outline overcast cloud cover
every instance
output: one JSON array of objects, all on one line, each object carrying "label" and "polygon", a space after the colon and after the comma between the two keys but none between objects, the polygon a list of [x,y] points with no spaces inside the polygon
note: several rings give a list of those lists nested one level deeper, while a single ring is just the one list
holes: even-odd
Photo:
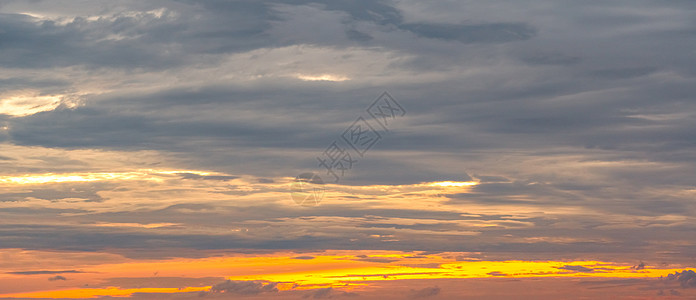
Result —
[{"label": "overcast cloud cover", "polygon": [[[0,249],[59,250],[119,254],[133,259],[206,256],[201,251],[264,253],[268,251],[385,250],[469,253],[479,260],[603,260],[693,267],[695,262],[696,164],[696,3],[692,1],[570,1],[564,0],[484,1],[346,0],[164,1],[0,1]],[[295,205],[288,194],[288,183],[299,173],[313,171],[330,181],[315,160],[383,91],[388,91],[408,112],[389,126],[389,132],[335,185],[329,185],[321,205],[309,208]],[[205,279],[219,291],[241,289],[243,294],[276,291],[274,283],[226,281],[218,277]],[[428,285],[411,291],[414,298],[447,297],[447,289]],[[434,188],[428,182],[478,182],[470,187]],[[45,273],[53,285],[69,282],[71,273]],[[356,296],[327,288],[308,297]],[[8,272],[32,272],[3,259],[0,268]],[[19,177],[44,176],[42,183],[18,184]],[[88,176],[91,180],[47,179],[61,174]],[[567,270],[588,271],[572,265]]]}]

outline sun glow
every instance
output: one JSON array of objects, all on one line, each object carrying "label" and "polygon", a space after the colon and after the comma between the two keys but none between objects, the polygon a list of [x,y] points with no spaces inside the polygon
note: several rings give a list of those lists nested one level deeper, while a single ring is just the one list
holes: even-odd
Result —
[{"label": "sun glow", "polygon": [[130,172],[108,172],[86,173],[78,173],[56,174],[51,173],[36,175],[10,176],[0,176],[0,184],[42,184],[53,183],[76,182],[85,182],[115,180],[136,180],[163,181],[167,175],[186,174],[193,174],[202,176],[206,176],[212,174],[208,172],[185,170],[174,171],[166,170],[161,170],[144,169]]},{"label": "sun glow", "polygon": [[[654,278],[668,275],[682,269],[647,266],[637,269],[629,264],[595,261],[456,261],[457,253],[444,253],[436,255],[427,255],[415,252],[367,251],[330,251],[314,255],[304,252],[301,258],[291,253],[278,253],[259,256],[215,257],[195,259],[168,259],[156,261],[135,261],[86,267],[80,273],[69,275],[77,281],[91,280],[96,283],[102,278],[124,277],[144,280],[152,277],[152,270],[158,270],[159,276],[165,277],[186,274],[191,277],[223,277],[228,280],[277,282],[279,291],[312,289],[331,287],[349,290],[354,289],[365,289],[379,286],[380,282],[399,280],[487,278],[499,277],[514,278],[559,277],[605,278]],[[91,298],[103,296],[127,297],[135,293],[178,293],[208,291],[212,286],[192,286],[175,289],[163,287],[124,288],[97,285],[93,288],[76,287],[72,289],[35,291],[0,295],[0,297],[39,298]],[[27,276],[1,274],[4,278]]]},{"label": "sun glow", "polygon": [[461,182],[447,181],[444,181],[440,182],[433,182],[428,184],[429,186],[448,187],[462,187],[475,186],[479,184],[478,182],[473,181]]},{"label": "sun glow", "polygon": [[97,223],[93,225],[99,227],[120,227],[141,228],[150,229],[177,226],[182,225],[178,223],[150,223],[146,224],[136,223]]},{"label": "sun glow", "polygon": [[311,75],[301,74],[297,74],[296,77],[301,80],[306,81],[327,81],[340,82],[350,80],[350,78],[341,75],[327,74]]},{"label": "sun glow", "polygon": [[209,286],[205,287],[196,287],[174,288],[146,288],[120,289],[115,287],[88,289],[74,289],[68,290],[46,291],[9,295],[0,295],[0,296],[5,297],[39,298],[66,299],[81,299],[94,298],[106,296],[119,297],[129,297],[136,293],[178,293],[193,292],[206,291],[211,288]]},{"label": "sun glow", "polygon": [[42,95],[35,91],[20,91],[12,93],[0,95],[0,114],[4,114],[17,117],[21,117],[35,114],[40,112],[53,110],[59,106],[64,96],[54,95]]}]

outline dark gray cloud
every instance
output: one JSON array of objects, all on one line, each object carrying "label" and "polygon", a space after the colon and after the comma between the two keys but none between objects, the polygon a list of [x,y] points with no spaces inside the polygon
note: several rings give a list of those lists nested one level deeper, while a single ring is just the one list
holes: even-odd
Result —
[{"label": "dark gray cloud", "polygon": [[33,18],[25,15],[11,14],[3,14],[0,23],[4,30],[1,34],[3,55],[0,59],[0,64],[6,67],[23,68],[45,68],[87,64],[91,65],[116,67],[121,66],[128,66],[132,67],[141,66],[161,67],[180,63],[178,59],[172,55],[167,55],[153,47],[147,47],[148,43],[157,44],[152,31],[148,31],[139,43],[135,42],[120,42],[116,40],[101,40],[109,35],[139,35],[145,32],[142,26],[156,26],[157,21],[152,15],[140,20],[127,16],[114,16],[113,20],[102,19],[92,22],[80,17],[65,25],[59,25],[51,21],[37,21]]},{"label": "dark gray cloud", "polygon": [[296,256],[298,257],[294,257],[294,259],[306,260],[310,260],[316,258],[312,256]]},{"label": "dark gray cloud", "polygon": [[696,288],[696,273],[692,270],[685,270],[681,272],[676,272],[667,276],[665,280],[670,281],[678,282],[683,288]]},{"label": "dark gray cloud", "polygon": [[67,280],[67,278],[63,276],[59,275],[55,275],[57,276],[49,277],[48,280],[51,281],[63,281]]},{"label": "dark gray cloud", "polygon": [[641,270],[645,268],[645,263],[641,261],[640,264],[639,264],[635,266],[633,266],[633,269],[637,270]]}]

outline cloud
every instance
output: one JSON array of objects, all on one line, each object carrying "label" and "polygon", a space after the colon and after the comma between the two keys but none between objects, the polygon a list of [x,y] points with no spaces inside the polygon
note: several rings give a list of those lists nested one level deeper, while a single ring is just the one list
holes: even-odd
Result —
[{"label": "cloud", "polygon": [[388,263],[396,261],[398,261],[399,260],[395,258],[381,257],[372,257],[365,255],[359,255],[355,257],[350,260],[361,261],[369,262]]},{"label": "cloud", "polygon": [[159,276],[155,275],[155,277],[111,277],[104,280],[97,286],[107,288],[113,286],[117,286],[123,289],[136,288],[178,288],[185,287],[214,286],[226,280],[220,277],[173,277]]},{"label": "cloud", "polygon": [[428,38],[449,40],[453,40],[465,43],[490,43],[516,41],[530,39],[536,35],[536,30],[529,25],[509,23],[467,25],[457,24],[439,24],[418,23],[414,24],[401,24],[399,27],[414,33],[419,36]]},{"label": "cloud", "polygon": [[[340,249],[382,249],[479,252],[494,256],[544,258],[580,253],[642,259],[667,251],[683,259],[694,253],[687,232],[693,232],[695,162],[694,81],[693,40],[684,37],[694,32],[686,2],[674,2],[664,7],[645,2],[628,9],[620,4],[600,3],[585,7],[535,1],[497,6],[470,2],[426,3],[415,1],[173,1],[159,0],[115,6],[44,1],[1,6],[0,96],[13,105],[0,112],[0,177],[22,174],[117,172],[164,166],[179,170],[207,170],[220,175],[185,173],[151,181],[80,183],[2,187],[0,245],[13,248],[102,250],[143,258],[152,253],[131,249],[173,247],[166,255],[194,255],[197,250]],[[287,196],[287,178],[316,167],[316,158],[386,87],[409,113],[364,157],[318,208],[297,210]],[[459,190],[408,191],[402,185],[444,180],[480,180],[478,185]],[[183,224],[177,228],[95,227],[110,224]],[[54,107],[54,97],[77,98],[80,105]],[[570,265],[565,271],[586,272],[599,270]],[[387,262],[389,258],[357,257],[364,261]],[[306,79],[347,79],[342,81],[302,81]],[[550,12],[540,19],[538,6]],[[38,215],[42,224],[26,223]]]},{"label": "cloud", "polygon": [[39,270],[37,271],[19,271],[7,272],[7,274],[20,275],[44,275],[57,274],[61,274],[72,273],[70,274],[77,273],[83,273],[83,272],[75,270],[61,270],[57,271],[45,270]]},{"label": "cloud", "polygon": [[[147,41],[156,43],[154,36],[147,34],[140,37],[137,33],[138,29],[147,24],[151,25],[155,23],[164,21],[153,14],[147,13],[140,13],[132,15],[115,15],[110,18],[103,18],[99,20],[91,20],[79,17],[64,25],[52,21],[44,20],[38,21],[25,15],[15,14],[3,14],[1,23],[4,30],[2,35],[3,39],[12,42],[2,45],[4,55],[0,59],[0,65],[8,67],[29,67],[38,68],[67,66],[77,64],[103,65],[116,67],[118,62],[125,62],[127,57],[131,58],[133,63],[129,66],[144,65],[152,66],[176,63],[170,56],[157,53],[155,49],[137,41]],[[105,38],[97,39],[95,35],[105,31],[110,33],[117,38],[111,39]],[[113,31],[115,22],[123,22],[118,31]],[[39,60],[33,60],[32,57],[43,57]],[[98,52],[89,52],[93,50],[101,50]]]},{"label": "cloud", "polygon": [[359,295],[356,293],[337,290],[331,287],[325,288],[315,289],[303,295],[303,298],[322,299],[334,298],[345,297],[355,297]]},{"label": "cloud", "polygon": [[641,261],[640,264],[639,264],[635,266],[633,266],[633,269],[637,270],[641,270],[645,268],[645,263]]},{"label": "cloud", "polygon": [[[672,289],[669,290],[669,295],[676,296],[681,296],[681,293],[679,291]],[[663,291],[665,290],[661,290],[656,294],[659,296],[664,296],[667,294]]]},{"label": "cloud", "polygon": [[191,173],[178,173],[177,175],[182,176],[180,177],[185,179],[204,180],[217,180],[224,181],[239,178],[238,176],[218,175],[203,175]]},{"label": "cloud", "polygon": [[436,287],[427,287],[422,289],[416,290],[410,290],[410,298],[426,298],[434,296],[440,294],[441,290],[439,287],[435,286]]},{"label": "cloud", "polygon": [[56,276],[48,278],[49,281],[56,281],[60,280],[64,281],[68,279],[65,277],[60,275],[56,275]]},{"label": "cloud", "polygon": [[558,267],[560,268],[558,269],[571,271],[575,272],[588,273],[594,272],[594,269],[582,266],[570,265],[564,265],[566,266]]},{"label": "cloud", "polygon": [[296,256],[298,257],[294,257],[294,259],[305,260],[311,260],[315,258],[314,256]]},{"label": "cloud", "polygon": [[684,288],[696,288],[696,273],[692,270],[685,270],[681,272],[676,272],[672,274],[667,275],[666,280],[669,281],[677,282]]},{"label": "cloud", "polygon": [[220,293],[238,295],[255,295],[269,293],[278,293],[277,283],[273,282],[255,281],[244,281],[229,280],[213,285],[208,292],[213,294]]}]

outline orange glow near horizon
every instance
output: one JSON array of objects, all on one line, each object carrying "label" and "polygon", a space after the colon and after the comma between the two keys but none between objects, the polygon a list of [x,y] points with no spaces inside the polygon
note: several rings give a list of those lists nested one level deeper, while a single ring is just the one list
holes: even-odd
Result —
[{"label": "orange glow near horizon", "polygon": [[114,287],[90,289],[74,289],[68,290],[46,291],[25,293],[12,295],[0,295],[0,297],[36,298],[69,299],[80,299],[95,298],[103,296],[120,297],[129,297],[136,293],[175,293],[194,292],[207,291],[211,286],[206,287],[169,288],[147,288],[125,289],[121,289]]},{"label": "orange glow near horizon", "polygon": [[[652,278],[665,276],[685,268],[660,269],[650,265],[638,270],[627,264],[596,261],[457,261],[449,256],[453,253],[440,255],[423,255],[407,252],[373,251],[330,251],[317,255],[304,254],[300,257],[290,253],[278,253],[271,255],[224,257],[214,257],[198,259],[179,259],[140,261],[97,265],[80,269],[82,273],[69,275],[76,278],[89,278],[97,282],[110,278],[152,278],[154,269],[162,277],[181,277],[185,273],[187,278],[218,277],[231,280],[277,282],[279,290],[297,290],[332,287],[350,290],[360,290],[378,286],[381,281],[424,279],[464,279],[501,277],[514,278],[547,277],[618,278]],[[114,286],[97,286],[93,288],[77,287],[70,289],[39,291],[30,291],[0,295],[9,298],[94,298],[100,296],[128,297],[134,293],[178,293],[208,291],[212,286],[195,286],[178,289],[157,287],[121,288]],[[27,278],[21,275],[0,274],[0,278],[4,277]]]}]

